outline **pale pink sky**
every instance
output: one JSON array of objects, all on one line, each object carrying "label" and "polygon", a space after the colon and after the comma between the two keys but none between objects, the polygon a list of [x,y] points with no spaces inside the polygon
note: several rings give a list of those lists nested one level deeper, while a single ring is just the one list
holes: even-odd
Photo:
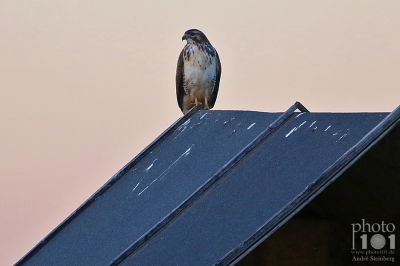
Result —
[{"label": "pale pink sky", "polygon": [[11,265],[25,254],[131,159],[181,115],[175,96],[175,73],[177,58],[184,44],[180,38],[187,29],[198,28],[205,33],[220,55],[222,66],[221,89],[214,109],[253,110],[269,112],[284,111],[297,100],[313,111],[342,112],[365,111],[391,111],[400,104],[400,1],[193,1],[49,1],[6,1],[0,1],[0,87],[1,91],[0,170],[0,265]]}]

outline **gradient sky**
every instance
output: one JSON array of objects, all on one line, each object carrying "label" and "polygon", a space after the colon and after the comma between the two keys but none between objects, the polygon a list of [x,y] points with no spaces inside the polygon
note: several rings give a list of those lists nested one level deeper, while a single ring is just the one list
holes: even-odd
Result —
[{"label": "gradient sky", "polygon": [[338,1],[144,1],[52,0],[24,1],[0,0],[0,106],[0,213],[0,265],[10,265],[16,262],[129,161],[181,115],[176,102],[175,77],[177,58],[185,43],[181,41],[182,34],[189,28],[197,28],[203,31],[218,52],[222,63],[222,73],[219,93],[215,109],[252,110],[271,112],[284,111],[296,101],[301,101],[310,111],[331,112],[393,111],[400,103],[400,1]]}]

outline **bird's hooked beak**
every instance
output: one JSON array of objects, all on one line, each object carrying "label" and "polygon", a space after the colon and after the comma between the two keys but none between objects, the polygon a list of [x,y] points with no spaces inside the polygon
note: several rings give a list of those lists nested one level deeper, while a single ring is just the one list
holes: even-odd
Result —
[{"label": "bird's hooked beak", "polygon": [[187,35],[185,33],[182,37],[182,41],[187,40]]}]

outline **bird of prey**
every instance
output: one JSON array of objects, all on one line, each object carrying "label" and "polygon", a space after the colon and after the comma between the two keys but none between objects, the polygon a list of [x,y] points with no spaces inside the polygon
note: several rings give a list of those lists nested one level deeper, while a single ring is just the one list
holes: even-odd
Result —
[{"label": "bird of prey", "polygon": [[200,105],[207,110],[213,108],[218,94],[221,72],[221,63],[217,51],[211,44],[203,32],[196,29],[190,29],[183,34],[182,41],[186,39],[187,43],[181,52],[178,59],[176,75],[176,92],[178,104],[184,115],[195,105]]}]

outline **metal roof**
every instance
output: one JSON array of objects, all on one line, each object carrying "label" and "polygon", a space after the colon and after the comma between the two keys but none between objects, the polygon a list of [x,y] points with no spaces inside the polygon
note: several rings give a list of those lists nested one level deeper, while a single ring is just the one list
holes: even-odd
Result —
[{"label": "metal roof", "polygon": [[[236,261],[282,225],[329,185],[379,140],[400,123],[400,107],[390,113],[309,113],[301,104],[297,103],[283,113],[270,113],[243,111],[209,111],[193,109],[186,115],[178,120],[121,170],[16,264],[19,265],[161,265],[193,265],[228,264]],[[303,112],[295,112],[297,108]]]}]

